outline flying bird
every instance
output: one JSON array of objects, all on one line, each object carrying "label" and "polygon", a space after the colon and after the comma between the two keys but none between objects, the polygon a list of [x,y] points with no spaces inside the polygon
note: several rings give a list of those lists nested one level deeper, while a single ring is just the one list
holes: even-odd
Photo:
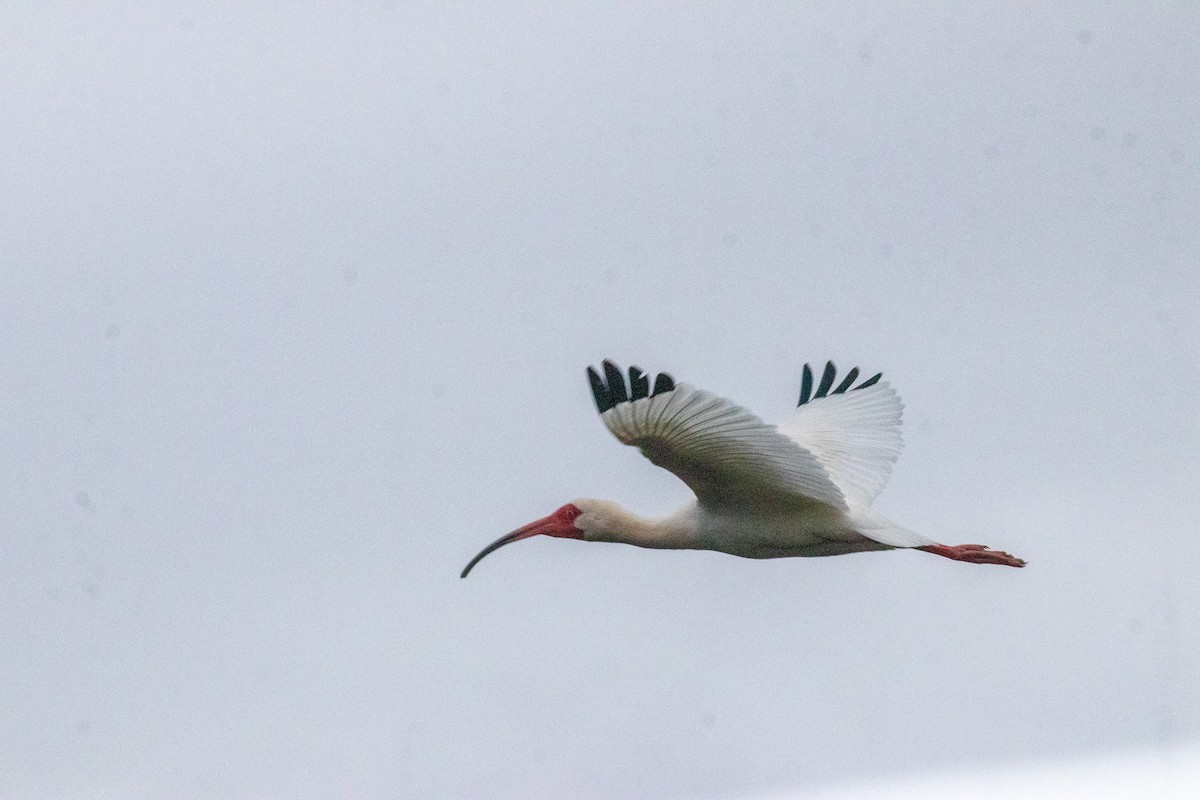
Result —
[{"label": "flying bird", "polygon": [[504,545],[539,535],[588,541],[620,542],[647,548],[710,550],[751,558],[810,557],[909,548],[964,562],[1024,567],[1024,560],[977,544],[946,545],[897,524],[873,509],[871,504],[886,483],[902,446],[900,430],[903,403],[879,373],[856,384],[860,369],[851,369],[835,387],[836,367],[828,361],[814,392],[814,373],[807,363],[803,368],[797,411],[779,426],[771,425],[733,402],[676,381],[664,372],[652,379],[638,367],[629,367],[628,375],[607,359],[601,373],[589,366],[587,372],[601,420],[621,443],[638,447],[651,462],[676,474],[692,491],[696,498],[673,515],[658,519],[644,519],[607,500],[578,499],[488,545],[465,566],[462,578],[484,557]]}]

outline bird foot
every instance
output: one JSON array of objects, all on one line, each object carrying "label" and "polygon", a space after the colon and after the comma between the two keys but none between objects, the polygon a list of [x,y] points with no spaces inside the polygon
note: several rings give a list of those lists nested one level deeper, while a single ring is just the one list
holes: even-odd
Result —
[{"label": "bird foot", "polygon": [[970,544],[956,546],[938,545],[923,546],[916,549],[931,553],[951,559],[972,563],[1005,565],[1018,568],[1026,565],[1025,561],[1002,551],[992,550],[983,545]]}]

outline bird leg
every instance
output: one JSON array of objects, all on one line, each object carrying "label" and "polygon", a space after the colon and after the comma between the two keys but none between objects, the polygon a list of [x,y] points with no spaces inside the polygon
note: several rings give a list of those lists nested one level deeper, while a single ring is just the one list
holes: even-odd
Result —
[{"label": "bird leg", "polygon": [[983,545],[969,544],[951,546],[939,545],[920,546],[916,549],[942,556],[950,559],[973,563],[1005,565],[1015,567],[1024,567],[1027,562],[1002,551],[992,550]]}]

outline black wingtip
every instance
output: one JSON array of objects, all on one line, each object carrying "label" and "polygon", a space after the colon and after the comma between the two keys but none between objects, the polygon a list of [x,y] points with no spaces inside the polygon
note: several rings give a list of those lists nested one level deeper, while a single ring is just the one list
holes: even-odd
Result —
[{"label": "black wingtip", "polygon": [[832,394],[841,394],[846,392],[850,387],[859,374],[859,368],[853,367],[843,380],[832,392]]},{"label": "black wingtip", "polygon": [[857,386],[854,390],[866,388],[879,382],[882,377],[882,373],[880,372]]},{"label": "black wingtip", "polygon": [[813,380],[813,375],[809,365],[805,364],[803,368],[802,383],[798,406],[804,405],[811,399],[811,395]]},{"label": "black wingtip", "polygon": [[631,400],[638,400],[649,396],[650,389],[648,376],[643,373],[641,369],[636,366],[630,366],[629,371],[630,395]]},{"label": "black wingtip", "polygon": [[668,373],[659,373],[655,379],[651,390],[650,376],[636,366],[631,366],[628,371],[629,381],[628,390],[621,369],[608,359],[602,362],[603,375],[591,366],[586,367],[589,381],[598,411],[603,414],[621,403],[633,401],[675,390],[675,382]]},{"label": "black wingtip", "polygon": [[620,369],[609,360],[605,360],[601,363],[604,369],[609,391],[609,395],[612,405],[616,405],[620,403],[628,401],[629,397],[626,387],[624,377]]},{"label": "black wingtip", "polygon": [[821,381],[815,394],[815,398],[822,398],[827,396],[828,392],[831,387],[836,376],[836,369],[833,361],[827,361],[822,377]]},{"label": "black wingtip", "polygon": [[608,388],[594,368],[588,365],[587,372],[591,387],[598,411],[602,414],[616,404],[610,400]]},{"label": "black wingtip", "polygon": [[857,386],[853,386],[854,381],[858,378],[860,371],[858,367],[852,368],[836,388],[832,388],[836,375],[836,367],[832,361],[828,361],[819,384],[813,392],[814,375],[809,365],[805,364],[803,370],[801,388],[798,406],[801,406],[813,400],[873,386],[881,380],[883,373],[878,373]]}]

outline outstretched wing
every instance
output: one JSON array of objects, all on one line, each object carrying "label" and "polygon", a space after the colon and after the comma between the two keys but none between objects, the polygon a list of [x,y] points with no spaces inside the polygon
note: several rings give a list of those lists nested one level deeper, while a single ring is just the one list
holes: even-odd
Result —
[{"label": "outstretched wing", "polygon": [[900,428],[903,405],[895,391],[877,374],[854,387],[859,371],[856,367],[833,389],[837,369],[832,362],[827,362],[821,381],[813,394],[813,373],[808,365],[804,365],[799,407],[795,414],[779,427],[780,432],[813,454],[841,491],[851,509],[867,508],[885,485],[902,448]]},{"label": "outstretched wing", "polygon": [[648,376],[636,367],[630,367],[628,389],[622,371],[609,361],[604,361],[604,377],[589,366],[588,373],[597,407],[605,424],[621,443],[637,446],[650,461],[672,472],[689,486],[706,508],[777,507],[781,510],[822,504],[844,512],[848,509],[842,494],[813,454],[737,404],[683,384],[677,384],[665,373],[657,375],[652,388]]}]

